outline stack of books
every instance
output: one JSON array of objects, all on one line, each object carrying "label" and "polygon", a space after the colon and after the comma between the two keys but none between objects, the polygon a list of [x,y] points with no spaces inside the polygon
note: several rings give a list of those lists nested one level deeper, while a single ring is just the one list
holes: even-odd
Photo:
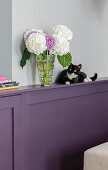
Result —
[{"label": "stack of books", "polygon": [[15,81],[7,80],[6,81],[6,77],[0,77],[0,91],[4,90],[17,89],[19,88],[19,83]]}]

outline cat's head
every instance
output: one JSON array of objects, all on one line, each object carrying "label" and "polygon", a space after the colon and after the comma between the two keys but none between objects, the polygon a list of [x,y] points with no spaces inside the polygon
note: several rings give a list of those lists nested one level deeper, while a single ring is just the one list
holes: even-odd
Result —
[{"label": "cat's head", "polygon": [[76,74],[81,70],[82,66],[81,64],[77,65],[76,65],[70,64],[72,65],[69,65],[68,69],[68,73],[71,74],[73,73]]}]

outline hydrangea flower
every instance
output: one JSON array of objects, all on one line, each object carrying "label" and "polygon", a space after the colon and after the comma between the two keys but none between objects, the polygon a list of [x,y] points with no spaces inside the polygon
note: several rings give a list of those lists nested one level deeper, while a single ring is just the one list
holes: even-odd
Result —
[{"label": "hydrangea flower", "polygon": [[33,33],[38,33],[36,32],[44,34],[43,31],[44,30],[38,29],[39,30],[33,29],[31,30],[29,30],[24,33],[24,41],[26,41],[27,40],[29,35]]},{"label": "hydrangea flower", "polygon": [[53,35],[54,39],[55,37],[56,43],[54,47],[50,52],[50,54],[59,55],[64,55],[68,53],[69,51],[69,41],[65,38],[64,37],[59,35],[57,36],[58,35]]},{"label": "hydrangea flower", "polygon": [[27,49],[30,53],[33,53],[37,55],[41,54],[46,50],[47,50],[46,42],[46,38],[45,35],[42,30],[30,30],[32,31],[27,31],[24,35],[25,44]]},{"label": "hydrangea flower", "polygon": [[57,26],[53,28],[53,34],[58,35],[56,36],[61,36],[65,38],[69,41],[72,39],[73,35],[72,31],[66,26],[62,25],[57,25]]},{"label": "hydrangea flower", "polygon": [[46,35],[46,40],[47,50],[49,51],[53,49],[56,43],[55,38],[54,37],[50,35]]}]

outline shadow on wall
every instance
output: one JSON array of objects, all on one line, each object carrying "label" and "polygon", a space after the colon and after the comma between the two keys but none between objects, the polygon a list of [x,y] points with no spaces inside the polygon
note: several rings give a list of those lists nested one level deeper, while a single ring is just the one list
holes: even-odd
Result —
[{"label": "shadow on wall", "polygon": [[61,154],[63,155],[59,155],[59,153],[54,154],[56,155],[53,154],[51,155],[49,161],[47,165],[46,170],[59,170],[57,169],[62,170],[79,170],[83,169],[83,152],[77,151],[76,151],[70,150],[72,151],[67,151],[63,153]]},{"label": "shadow on wall", "polygon": [[45,170],[83,170],[84,154],[85,151],[97,145],[99,145],[105,142],[107,142],[107,139],[104,135],[102,138],[101,134],[96,136],[94,134],[93,138],[89,137],[89,132],[88,134],[88,138],[87,136],[85,137],[81,140],[80,141],[79,138],[77,143],[77,139],[75,143],[73,142],[71,146],[68,145],[68,147],[64,146],[62,149],[60,148],[55,149],[55,152],[49,154],[49,155],[47,154],[45,162],[46,160],[46,163],[47,161]]},{"label": "shadow on wall", "polygon": [[92,16],[97,18],[98,17],[100,19],[102,17],[105,6],[107,2],[107,0],[81,0],[80,2],[83,8],[83,11],[85,11],[87,15],[91,16],[94,15]]},{"label": "shadow on wall", "polygon": [[[39,84],[39,80],[38,73],[36,67],[36,56],[35,55],[31,55],[29,62],[30,64],[31,71],[32,75],[31,73],[32,81],[33,82],[31,83],[36,84],[36,83],[35,83],[37,79],[37,83],[38,84]],[[20,61],[22,57],[23,51],[24,53],[25,46],[23,38],[23,37],[22,35],[22,39],[20,47],[20,51],[21,57],[18,62],[18,65],[20,65]],[[28,71],[27,74],[28,76]],[[27,62],[28,62],[28,61],[27,60]]]},{"label": "shadow on wall", "polygon": [[103,13],[104,8],[107,0],[92,0],[92,2],[91,0],[92,4],[98,15],[102,15]]}]

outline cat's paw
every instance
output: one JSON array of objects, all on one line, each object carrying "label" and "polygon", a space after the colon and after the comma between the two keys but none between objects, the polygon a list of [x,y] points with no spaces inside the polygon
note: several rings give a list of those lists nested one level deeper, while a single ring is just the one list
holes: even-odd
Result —
[{"label": "cat's paw", "polygon": [[84,82],[91,82],[92,80],[87,76],[88,77],[84,79]]},{"label": "cat's paw", "polygon": [[67,80],[65,84],[67,84],[67,85],[71,83],[68,81]]},{"label": "cat's paw", "polygon": [[87,78],[86,79],[85,77],[84,82],[89,82]]}]

